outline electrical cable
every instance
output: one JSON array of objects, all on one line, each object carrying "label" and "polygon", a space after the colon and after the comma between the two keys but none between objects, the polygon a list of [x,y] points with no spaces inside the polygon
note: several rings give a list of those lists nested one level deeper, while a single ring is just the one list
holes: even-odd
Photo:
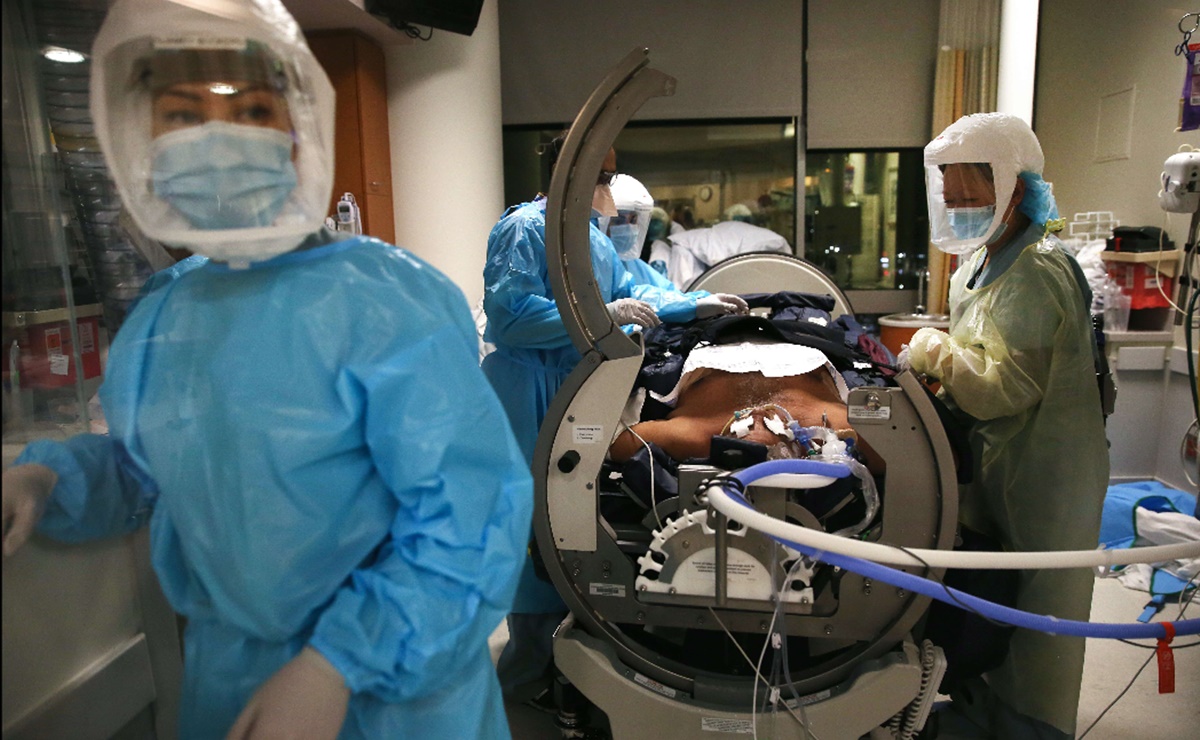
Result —
[{"label": "electrical cable", "polygon": [[[1151,661],[1155,659],[1156,655],[1152,653],[1134,675],[1124,689],[1114,699],[1079,736],[1078,740],[1082,740],[1121,699],[1130,689]],[[1180,610],[1176,617],[1176,621],[1181,619],[1195,597],[1197,591],[1193,589],[1186,602],[1182,603]],[[1200,645],[1200,641],[1184,645],[1172,646],[1171,650],[1175,650]],[[1147,648],[1157,651],[1157,646],[1146,646],[1124,640],[1119,640],[1136,647]],[[1200,572],[1189,580],[1187,584],[1193,584],[1200,576]]]},{"label": "electrical cable", "polygon": [[[760,672],[763,659],[765,658],[767,648],[770,643],[770,635],[773,631],[775,622],[775,613],[772,618],[767,630],[767,635],[764,641],[762,650],[755,670]],[[758,740],[757,725],[757,683],[755,683],[752,693],[752,732],[754,740]]]},{"label": "electrical cable", "polygon": [[[1179,612],[1177,615],[1177,619],[1182,618],[1183,615],[1193,602],[1195,600],[1197,593],[1195,589],[1192,589],[1190,593],[1187,594],[1186,599],[1181,599],[1181,607]],[[1188,586],[1196,583],[1197,579],[1200,579],[1200,572],[1191,577],[1185,586],[1183,591],[1187,591]]]},{"label": "electrical cable", "polygon": [[1123,690],[1079,736],[1079,740],[1083,740],[1096,725],[1107,713],[1130,689],[1144,670],[1156,656],[1152,653],[1138,670]]},{"label": "electrical cable", "polygon": [[[955,594],[955,590],[948,586],[942,581],[934,577],[927,576],[926,580],[941,586],[948,599],[952,600],[954,605],[979,617],[994,626],[1003,627],[1009,626],[991,618],[959,599]],[[924,563],[919,556],[916,556],[912,550],[898,545],[888,545],[909,554]],[[925,567],[927,571],[933,570],[927,563]]]},{"label": "electrical cable", "polygon": [[[1183,261],[1179,283],[1179,290],[1178,295],[1182,304],[1185,292],[1190,290],[1193,294],[1200,289],[1200,285],[1193,274],[1194,265],[1198,250],[1200,250],[1200,213],[1194,214],[1189,225],[1189,232],[1186,236],[1184,247]],[[1191,331],[1190,323],[1186,330]]]},{"label": "electrical cable", "polygon": [[[1154,264],[1154,268],[1157,274],[1162,274],[1161,267],[1163,254],[1165,253],[1164,248],[1165,235],[1170,226],[1170,212],[1164,210],[1163,215],[1163,226],[1160,230],[1158,248],[1157,252],[1158,256]],[[1164,300],[1178,313],[1183,313],[1185,310],[1175,303],[1165,292],[1162,279],[1156,279],[1156,286],[1158,291]],[[1181,274],[1181,285],[1186,272],[1186,265],[1182,265],[1180,270]]]},{"label": "electrical cable", "polygon": [[423,35],[418,26],[404,22],[399,22],[396,26],[396,28],[410,38],[422,41],[428,41],[432,37],[433,29],[432,27],[429,28],[428,33]]},{"label": "electrical cable", "polygon": [[1184,330],[1188,372],[1189,386],[1193,402],[1193,411],[1197,419],[1200,419],[1200,398],[1196,385],[1196,375],[1195,362],[1192,338],[1197,300],[1200,295],[1200,290],[1193,290],[1187,304]]},{"label": "electrical cable", "polygon": [[[1195,453],[1195,448],[1200,437],[1200,421],[1194,419],[1185,431],[1181,438],[1179,457],[1180,464],[1184,475],[1190,485],[1194,488],[1200,485],[1200,481],[1198,481],[1192,476],[1191,467],[1188,463],[1188,444],[1189,438],[1192,438],[1193,446],[1193,456]],[[1190,379],[1193,389],[1195,388],[1195,381]]]},{"label": "electrical cable", "polygon": [[[1197,579],[1200,579],[1200,571],[1190,578],[1179,593],[1181,608],[1177,618],[1182,617],[1188,607],[1196,597],[1197,593],[1196,585]],[[1156,649],[1158,645],[1146,645],[1128,640],[1124,639],[1119,639],[1118,641],[1134,647],[1145,649]],[[1183,649],[1200,646],[1200,641],[1178,645],[1172,645],[1173,650]]]},{"label": "electrical cable", "polygon": [[[803,729],[812,740],[821,740],[812,731],[808,721],[806,706],[796,690],[794,681],[791,677],[788,655],[786,627],[786,617],[779,623],[783,625],[781,629],[782,659],[782,667],[784,675],[784,679],[800,713],[800,717]],[[791,571],[806,559],[802,557],[794,561],[777,593],[776,606],[776,613],[781,615],[783,608],[783,594],[787,583],[792,575]]]},{"label": "electrical cable", "polygon": [[648,442],[643,438],[627,424],[622,423],[625,429],[641,442],[647,451],[650,470],[650,482],[651,508],[654,514],[660,532],[663,532],[663,522],[657,510],[657,503],[656,496],[657,490],[655,480],[655,460],[653,452]]},{"label": "electrical cable", "polygon": [[[1134,647],[1153,650],[1157,649],[1157,645],[1145,645],[1125,639],[1117,639],[1117,641]],[[1170,647],[1174,650],[1180,650],[1195,647],[1200,647],[1200,641],[1193,642],[1179,645],[1173,645]]]},{"label": "electrical cable", "polygon": [[762,676],[754,662],[746,653],[712,607],[707,607],[710,612],[750,667],[754,670],[757,677],[768,689],[772,687],[765,677]]}]

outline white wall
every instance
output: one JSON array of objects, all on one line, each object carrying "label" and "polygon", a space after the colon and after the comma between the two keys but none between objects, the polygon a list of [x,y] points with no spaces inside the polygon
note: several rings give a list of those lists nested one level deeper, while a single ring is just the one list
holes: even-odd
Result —
[{"label": "white wall", "polygon": [[[1178,103],[1186,66],[1173,50],[1182,39],[1176,24],[1186,12],[1197,10],[1195,3],[1178,0],[1125,0],[1100,4],[1092,0],[1042,0],[1034,128],[1046,153],[1046,179],[1052,182],[1061,213],[1069,219],[1074,212],[1110,210],[1123,225],[1163,225],[1164,214],[1156,202],[1163,161],[1182,144],[1200,145],[1200,132],[1177,133]],[[1186,215],[1173,215],[1169,234],[1181,245],[1188,224]],[[1097,162],[1097,135],[1102,150],[1128,149],[1127,157]],[[1105,126],[1098,131],[1102,99],[1106,109]]]},{"label": "white wall", "polygon": [[[500,0],[504,124],[570,122],[607,69],[635,46],[648,46],[652,65],[679,80],[674,97],[649,101],[636,117],[651,120],[788,116],[802,117],[804,102],[804,4],[795,0],[760,0],[738,3],[727,0],[608,0],[602,3],[562,2],[558,0]],[[832,0],[810,0],[808,7],[808,148],[923,146],[929,139],[930,104],[937,39],[938,0],[859,0],[851,4]]]},{"label": "white wall", "polygon": [[853,3],[813,0],[809,1],[808,100],[808,148],[895,147],[923,147],[930,139],[932,97],[938,37],[939,0],[859,0]]},{"label": "white wall", "polygon": [[749,3],[726,0],[609,0],[602,2],[564,2],[560,0],[500,0],[504,124],[567,122],[573,120],[594,87],[614,64],[636,47],[649,47],[651,65],[679,80],[674,97],[651,99],[636,116],[643,119],[800,116],[802,104],[803,3],[792,0],[758,0]]},{"label": "white wall", "polygon": [[[1196,492],[1196,488],[1189,483],[1180,460],[1180,449],[1184,434],[1195,418],[1186,367],[1186,348],[1175,347],[1168,351],[1169,371],[1164,397],[1164,413],[1158,421],[1159,441],[1154,469],[1155,476],[1167,484],[1182,490]],[[1189,472],[1195,479],[1197,470],[1193,466]]]},{"label": "white wall", "polygon": [[1107,419],[1111,472],[1113,479],[1156,479],[1181,490],[1195,491],[1195,487],[1188,482],[1180,460],[1180,449],[1183,436],[1194,418],[1187,374],[1185,349],[1181,347],[1143,346],[1121,347],[1115,354],[1115,368],[1118,392],[1115,412]]},{"label": "white wall", "polygon": [[419,255],[456,282],[472,305],[481,297],[487,236],[503,211],[499,25],[496,0],[486,0],[475,32],[469,37],[436,30],[429,41],[386,48],[389,122],[397,244]]},{"label": "white wall", "polygon": [[[1188,222],[1186,214],[1173,214],[1167,223],[1156,201],[1163,161],[1183,144],[1200,146],[1200,132],[1176,132],[1179,98],[1185,74],[1184,60],[1173,53],[1182,36],[1176,26],[1183,14],[1197,10],[1193,3],[1184,4],[1178,0],[1127,0],[1105,3],[1101,13],[1092,0],[1042,0],[1034,126],[1046,154],[1046,179],[1053,183],[1060,211],[1068,218],[1081,211],[1112,211],[1121,224],[1165,226],[1177,245],[1182,247]],[[1108,421],[1113,477],[1157,477],[1177,486],[1185,485],[1176,461],[1182,430],[1192,418],[1186,378],[1177,371],[1149,370],[1118,370],[1117,412]],[[1182,333],[1176,333],[1176,345],[1182,345]]]},{"label": "white wall", "polygon": [[[1163,367],[1165,348],[1157,347],[1159,362],[1156,368],[1137,369],[1123,368],[1119,359],[1114,369],[1117,386],[1117,397],[1114,412],[1106,421],[1106,431],[1110,446],[1110,474],[1113,479],[1140,480],[1155,478],[1158,453],[1166,433],[1163,422],[1166,406],[1167,371]],[[1179,439],[1175,437],[1176,450]]]}]

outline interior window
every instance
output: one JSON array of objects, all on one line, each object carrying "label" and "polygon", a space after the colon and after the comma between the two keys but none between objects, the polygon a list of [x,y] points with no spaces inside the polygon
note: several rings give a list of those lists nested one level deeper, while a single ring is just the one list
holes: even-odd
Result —
[{"label": "interior window", "polygon": [[806,258],[815,263],[844,289],[862,290],[915,288],[918,274],[926,268],[928,241],[928,221],[925,204],[922,153],[919,148],[896,151],[850,151],[810,150],[806,155],[805,200]]},{"label": "interior window", "polygon": [[[928,232],[921,149],[855,151],[811,150],[804,154],[803,203],[797,204],[797,173],[800,163],[793,119],[758,119],[729,121],[630,122],[615,141],[619,170],[640,180],[677,225],[685,229],[704,228],[725,220],[743,220],[782,234],[797,255],[814,262],[845,290],[914,290],[927,262]],[[524,202],[549,189],[548,160],[537,153],[568,125],[564,124],[504,127],[505,198],[508,205]],[[803,212],[803,232],[798,240],[797,217]]]},{"label": "interior window", "polygon": [[[619,171],[634,176],[646,186],[658,206],[671,215],[673,221],[686,229],[709,227],[723,220],[743,220],[776,232],[796,248],[796,182],[797,160],[795,128],[791,118],[732,122],[631,122],[615,141]],[[547,162],[539,161],[536,152],[562,131],[565,126],[506,127],[504,135],[506,200],[511,204],[522,202],[549,188]]]}]

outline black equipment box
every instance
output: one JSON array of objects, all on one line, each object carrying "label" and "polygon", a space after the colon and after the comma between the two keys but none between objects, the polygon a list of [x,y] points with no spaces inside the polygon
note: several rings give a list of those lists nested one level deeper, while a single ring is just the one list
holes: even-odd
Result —
[{"label": "black equipment box", "polygon": [[1106,251],[1127,252],[1145,252],[1163,250],[1171,250],[1175,247],[1173,241],[1163,233],[1161,228],[1152,226],[1135,227],[1131,226],[1119,226],[1114,229],[1112,237],[1106,239]]}]

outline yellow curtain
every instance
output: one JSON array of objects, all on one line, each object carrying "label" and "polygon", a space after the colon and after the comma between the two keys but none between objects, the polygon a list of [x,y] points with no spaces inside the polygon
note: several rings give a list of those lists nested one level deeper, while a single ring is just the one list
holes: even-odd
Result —
[{"label": "yellow curtain", "polygon": [[[996,104],[1000,0],[942,0],[939,24],[939,47],[936,64],[932,114],[931,139],[960,117],[973,113],[994,111]],[[930,245],[928,262],[930,274],[927,304],[930,313],[944,313],[948,311],[947,303],[949,279],[956,261]]]}]

